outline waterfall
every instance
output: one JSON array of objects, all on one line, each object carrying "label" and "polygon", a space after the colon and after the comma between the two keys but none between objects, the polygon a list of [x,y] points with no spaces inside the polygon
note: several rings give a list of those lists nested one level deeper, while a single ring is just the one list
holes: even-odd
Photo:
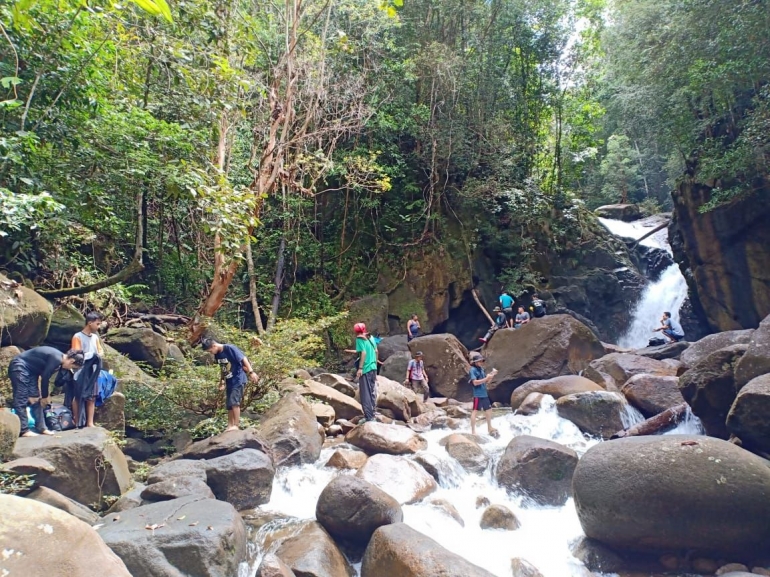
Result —
[{"label": "waterfall", "polygon": [[[667,268],[657,281],[648,283],[632,314],[632,321],[626,332],[618,341],[619,346],[632,349],[644,348],[654,334],[653,329],[660,326],[660,319],[664,311],[669,311],[675,321],[680,322],[680,310],[687,297],[687,284],[678,266],[674,264]],[[600,222],[613,234],[623,238],[637,239],[662,222],[658,216],[629,223],[618,220],[599,218]],[[666,231],[663,230],[641,241],[642,245],[671,251]]]},{"label": "waterfall", "polygon": [[[481,446],[490,456],[490,467],[482,474],[467,473],[439,444],[440,439],[457,432],[470,432],[469,420],[464,420],[459,430],[437,429],[422,434],[429,442],[426,452],[438,459],[445,474],[438,489],[420,503],[403,506],[404,522],[432,538],[451,551],[501,577],[510,575],[512,557],[522,557],[537,567],[544,577],[584,577],[587,573],[584,565],[571,554],[570,544],[583,535],[573,500],[569,499],[563,507],[526,506],[523,495],[512,495],[497,484],[494,475],[494,466],[513,437],[526,434],[555,441],[571,448],[581,455],[599,440],[585,437],[575,425],[557,415],[554,399],[546,397],[538,413],[530,416],[508,413],[494,418],[494,425],[500,433],[498,440],[484,435],[487,425],[482,419],[478,431],[489,441]],[[316,464],[280,469],[276,473],[270,502],[260,507],[260,511],[299,519],[314,519],[317,500],[322,490],[335,475],[355,474],[323,466],[338,446],[324,448]],[[484,507],[476,508],[476,498],[483,495],[493,504],[504,505],[513,511],[522,524],[517,531],[481,530],[479,523]],[[240,575],[253,577],[265,551],[263,546],[266,533],[292,525],[278,519],[269,523],[251,537],[256,559],[250,568],[243,570]],[[447,500],[456,508],[465,523],[464,527],[431,503],[433,498]],[[354,569],[360,572],[360,563]]]}]

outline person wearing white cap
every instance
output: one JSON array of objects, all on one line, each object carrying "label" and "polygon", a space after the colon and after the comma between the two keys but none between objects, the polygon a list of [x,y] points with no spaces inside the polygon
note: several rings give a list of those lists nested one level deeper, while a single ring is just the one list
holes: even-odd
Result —
[{"label": "person wearing white cap", "polygon": [[469,373],[470,382],[473,388],[473,404],[471,416],[471,431],[475,436],[475,429],[476,415],[479,410],[483,411],[486,419],[489,434],[493,436],[497,435],[498,431],[492,427],[492,423],[491,404],[489,399],[486,385],[492,380],[497,373],[497,369],[493,369],[488,376],[482,366],[485,361],[484,357],[478,352],[472,352],[470,356],[471,367]]}]

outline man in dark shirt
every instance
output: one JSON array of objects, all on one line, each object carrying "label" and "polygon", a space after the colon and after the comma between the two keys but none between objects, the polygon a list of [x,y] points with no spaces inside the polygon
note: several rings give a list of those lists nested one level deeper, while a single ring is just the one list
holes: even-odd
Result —
[{"label": "man in dark shirt", "polygon": [[220,390],[226,390],[226,406],[228,413],[228,424],[226,431],[238,430],[240,426],[240,407],[243,397],[244,387],[248,379],[257,384],[259,378],[241,349],[231,344],[221,344],[212,339],[203,339],[202,344],[203,350],[212,353],[220,367],[221,372],[220,379]]},{"label": "man in dark shirt", "polygon": [[488,396],[487,385],[497,374],[497,370],[493,369],[488,376],[482,366],[485,361],[484,357],[480,353],[473,351],[470,356],[470,361],[471,365],[469,373],[469,380],[473,390],[473,403],[471,417],[471,431],[475,436],[475,426],[477,411],[483,411],[487,422],[488,431],[491,436],[498,436],[498,431],[492,427],[492,422],[491,404]]},{"label": "man in dark shirt", "polygon": [[13,395],[13,408],[20,420],[20,437],[34,436],[38,434],[29,430],[27,409],[29,405],[35,419],[36,428],[43,434],[53,434],[46,427],[43,408],[43,399],[47,399],[49,392],[49,383],[52,376],[60,370],[69,370],[83,366],[84,360],[83,352],[79,350],[71,350],[65,354],[54,348],[46,346],[42,346],[28,350],[15,357],[11,362],[8,368],[8,374],[12,385]]}]

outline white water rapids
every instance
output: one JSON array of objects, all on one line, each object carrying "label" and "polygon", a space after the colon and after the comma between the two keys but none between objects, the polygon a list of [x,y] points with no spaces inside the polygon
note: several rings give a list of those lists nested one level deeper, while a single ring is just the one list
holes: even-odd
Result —
[{"label": "white water rapids", "polygon": [[[467,473],[439,444],[440,439],[456,432],[470,432],[469,420],[464,420],[460,430],[440,429],[423,433],[429,444],[426,451],[441,460],[444,479],[437,491],[418,504],[403,506],[404,522],[475,564],[501,577],[511,577],[511,558],[521,557],[537,567],[545,577],[584,577],[589,571],[570,553],[570,544],[583,535],[572,498],[563,507],[525,507],[522,496],[508,494],[504,488],[499,487],[494,477],[494,466],[513,437],[526,434],[555,441],[571,448],[581,455],[591,446],[601,441],[586,438],[574,424],[558,416],[553,399],[547,396],[540,411],[531,417],[509,413],[494,418],[494,425],[500,432],[500,439],[494,439],[486,435],[486,423],[482,420],[476,431],[490,441],[482,446],[491,457],[489,469],[482,475]],[[275,476],[271,501],[259,510],[297,519],[314,519],[317,500],[322,490],[336,474],[354,474],[354,471],[341,471],[323,466],[337,447],[324,448],[316,464],[280,469]],[[513,511],[522,524],[516,531],[482,530],[479,523],[484,507],[476,509],[476,500],[480,495],[488,498],[492,504],[503,504]],[[254,577],[260,560],[264,553],[263,541],[269,533],[287,525],[285,520],[270,521],[255,536],[256,560],[249,570],[244,567],[240,577]],[[465,521],[464,528],[440,509],[428,503],[434,498],[444,498],[454,506]],[[628,414],[629,423],[640,421],[641,416],[634,409]]]},{"label": "white water rapids", "polygon": [[[618,341],[618,345],[624,348],[637,349],[647,346],[649,339],[656,334],[653,330],[660,325],[660,319],[664,311],[671,311],[673,320],[680,322],[680,310],[687,297],[687,283],[678,266],[674,263],[665,270],[657,281],[649,283],[635,307],[632,316],[632,321],[627,331]],[[611,219],[599,218],[600,222],[614,235],[625,238],[638,239],[661,222],[657,219],[645,219],[629,223]],[[641,241],[642,245],[666,250],[671,253],[666,230],[664,229]]]}]

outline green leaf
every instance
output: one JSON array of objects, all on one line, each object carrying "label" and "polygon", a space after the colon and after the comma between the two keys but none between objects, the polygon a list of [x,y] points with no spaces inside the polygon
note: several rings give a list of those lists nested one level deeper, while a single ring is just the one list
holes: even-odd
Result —
[{"label": "green leaf", "polygon": [[170,8],[166,1],[167,0],[154,0],[154,2],[160,11],[163,16],[170,24],[173,20]]},{"label": "green leaf", "polygon": [[0,84],[6,89],[19,84],[23,82],[20,78],[13,76],[9,77],[4,77],[0,79]]},{"label": "green leaf", "polygon": [[132,0],[135,4],[145,11],[153,15],[161,15],[161,10],[153,0]]}]

